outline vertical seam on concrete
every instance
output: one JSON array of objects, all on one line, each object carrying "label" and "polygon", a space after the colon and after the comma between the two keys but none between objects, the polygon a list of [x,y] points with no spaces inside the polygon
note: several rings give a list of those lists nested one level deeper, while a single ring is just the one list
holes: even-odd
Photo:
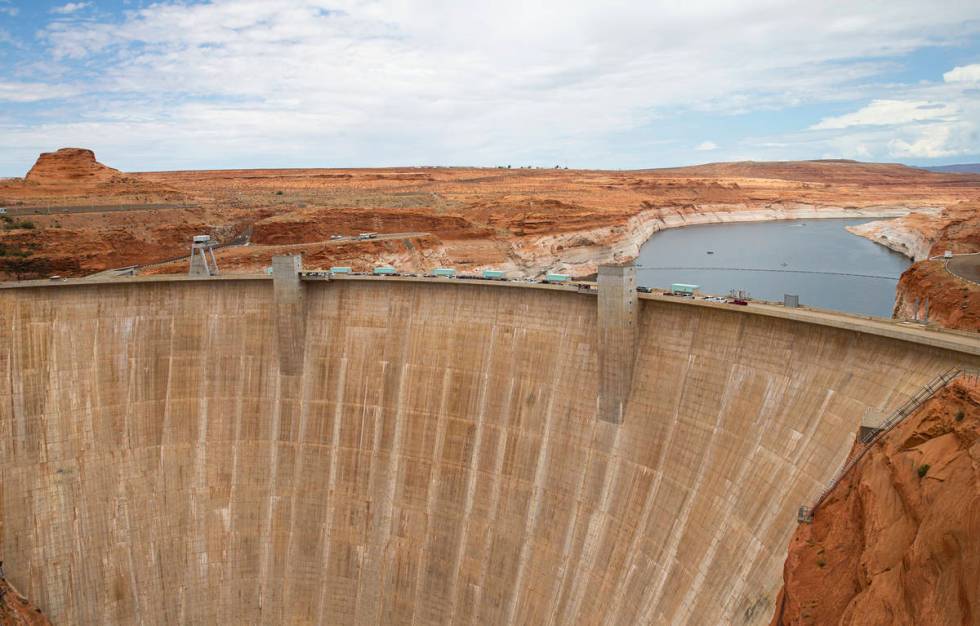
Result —
[{"label": "vertical seam on concrete", "polygon": [[596,568],[595,553],[605,534],[608,523],[608,509],[611,487],[614,482],[618,482],[622,467],[622,459],[616,454],[619,450],[621,436],[623,428],[621,424],[607,422],[610,428],[614,428],[613,439],[609,446],[608,458],[603,475],[603,483],[597,510],[592,513],[588,525],[588,529],[579,560],[585,563],[585,571],[577,574],[572,584],[572,605],[565,612],[567,621],[578,621],[578,614],[584,594],[583,585],[587,587],[593,572]]},{"label": "vertical seam on concrete", "polygon": [[458,573],[450,580],[450,588],[447,595],[450,601],[450,606],[448,623],[455,623],[456,601],[460,562],[468,539],[470,518],[474,502],[476,481],[485,425],[485,415],[487,395],[489,384],[489,366],[493,359],[494,348],[496,340],[497,326],[494,322],[491,327],[489,346],[484,361],[481,377],[482,381],[479,398],[473,449],[470,460],[470,465],[467,480],[466,498],[462,517],[460,535],[454,558],[452,571]]},{"label": "vertical seam on concrete", "polygon": [[[777,398],[785,397],[785,390],[793,385],[793,380],[787,376],[787,383],[783,388],[783,393],[774,398],[772,392],[773,383],[771,378],[767,380],[766,399],[760,411],[760,416],[771,415],[774,411],[778,411],[781,404]],[[754,535],[749,537],[751,544],[749,550],[755,549],[750,558],[743,558],[740,570],[744,575],[749,568],[755,565],[755,561],[760,547]],[[735,586],[729,590],[728,597],[723,599],[719,604],[719,609],[723,610],[733,600],[741,595],[744,585],[736,581]],[[753,449],[758,449],[764,436],[768,432],[764,425],[760,425]],[[729,520],[735,504],[734,499],[730,499],[725,519]],[[739,479],[744,475],[745,471],[749,466],[748,459],[752,457],[747,457],[743,464],[743,469],[739,475]],[[794,481],[786,480],[788,484]],[[773,517],[770,511],[769,519]]]},{"label": "vertical seam on concrete", "polygon": [[[708,463],[708,459],[713,458],[716,445],[716,436],[722,415],[726,412],[724,405],[716,416],[711,436],[705,447],[705,453],[699,457],[697,474],[694,483],[688,492],[681,509],[672,526],[675,532],[671,532],[667,548],[668,557],[662,560],[662,567],[653,588],[652,597],[648,605],[644,622],[649,622],[652,618],[650,614],[660,601],[667,578],[668,572],[672,571],[681,539],[687,529],[687,521],[698,496]],[[732,371],[730,367],[725,389],[729,387],[732,381]],[[726,406],[728,401],[726,396]]]},{"label": "vertical seam on concrete", "polygon": [[[132,527],[129,511],[129,503],[125,496],[125,489],[124,484],[122,480],[117,483],[116,506],[122,505],[126,527],[126,553],[133,598],[135,606],[135,614],[138,619],[142,614],[139,593],[141,589],[137,580],[133,554],[133,543],[130,535]],[[101,343],[98,339],[98,329],[101,319],[96,317],[96,332],[93,338],[93,368],[98,369]],[[90,437],[95,438],[93,417],[94,413],[93,407],[91,405],[86,412]],[[93,387],[93,395],[97,396],[95,400],[95,406],[101,406],[101,391],[99,387],[99,379],[96,375]],[[168,364],[167,397],[169,399],[169,381],[170,369]],[[161,430],[161,439],[156,443],[162,447],[163,430]],[[171,315],[171,330],[173,327],[173,315]]]},{"label": "vertical seam on concrete", "polygon": [[415,608],[412,618],[411,624],[415,625],[422,599],[423,578],[428,561],[429,547],[432,543],[431,539],[434,528],[433,524],[436,495],[440,484],[441,470],[441,458],[445,440],[447,423],[450,419],[446,414],[446,409],[452,370],[447,366],[444,371],[439,410],[437,417],[437,428],[433,452],[432,463],[426,507],[426,519],[427,527],[419,560],[418,574],[416,578],[413,604]]},{"label": "vertical seam on concrete", "polygon": [[[331,554],[330,531],[332,529],[333,521],[337,468],[337,458],[339,454],[340,438],[345,390],[345,384],[348,364],[346,356],[341,356],[339,360],[340,366],[337,378],[337,387],[333,422],[331,432],[331,453],[328,474],[328,483],[327,498],[321,532],[322,553],[321,564],[325,570],[329,569],[329,562]],[[315,623],[323,624],[323,610],[325,597],[330,586],[329,571],[326,571],[323,579]]]},{"label": "vertical seam on concrete", "polygon": [[[289,561],[293,543],[296,520],[296,504],[300,490],[296,487],[304,480],[303,473],[308,446],[303,444],[307,441],[305,437],[308,426],[309,400],[312,374],[313,369],[311,362],[313,358],[309,346],[310,323],[305,323],[304,327],[303,340],[307,347],[304,351],[301,373],[301,387],[299,401],[299,425],[297,439],[295,443],[296,457],[293,483],[289,511],[289,528],[285,552],[285,559]],[[293,579],[287,576],[284,581],[282,597],[284,602],[288,603],[290,599],[290,584]],[[304,297],[304,305],[307,303]]]},{"label": "vertical seam on concrete", "polygon": [[[491,494],[491,500],[488,515],[488,523],[492,524],[496,519],[498,513],[503,481],[501,475],[507,447],[507,433],[509,429],[501,428],[494,465],[493,478],[493,486]],[[481,603],[493,545],[491,537],[487,537],[482,550],[481,566],[479,580],[476,591],[477,600],[473,603],[475,607],[479,607]],[[511,406],[514,388],[514,376],[510,377],[507,396],[507,408]],[[512,343],[517,344],[517,331],[512,338]]]},{"label": "vertical seam on concrete", "polygon": [[275,401],[269,428],[269,451],[268,494],[263,515],[262,531],[258,538],[260,548],[262,552],[260,559],[258,596],[259,602],[257,619],[262,617],[262,604],[266,591],[266,577],[272,544],[270,534],[277,482],[278,460],[278,434],[280,425],[282,394],[282,374],[277,367],[275,392],[274,397]]},{"label": "vertical seam on concrete", "polygon": [[176,320],[176,310],[171,308],[170,331],[170,336],[168,354],[168,363],[164,409],[160,438],[160,446],[158,451],[161,473],[164,459],[164,448],[169,430],[171,418],[171,398],[172,380],[174,356],[174,340],[176,332],[175,326]]},{"label": "vertical seam on concrete", "polygon": [[[661,447],[656,466],[653,470],[655,474],[655,479],[648,496],[646,508],[647,520],[655,504],[665,475],[663,466],[666,460],[667,454],[671,448],[677,431],[676,427],[679,421],[680,413],[680,404],[683,398],[688,377],[690,373],[693,356],[689,348],[686,366],[682,373],[681,378],[673,404],[674,408],[673,415],[669,422],[667,439]],[[645,525],[637,527],[635,532],[633,546],[637,545],[646,529]],[[643,598],[637,608],[639,613],[644,610],[645,598]],[[629,584],[629,578],[624,583],[624,588]],[[628,570],[627,577],[631,574],[633,570]],[[695,333],[692,333],[692,342]],[[635,553],[631,550],[635,559]]]},{"label": "vertical seam on concrete", "polygon": [[[533,534],[545,489],[542,483],[545,464],[549,456],[551,440],[550,436],[553,420],[553,407],[563,369],[564,361],[556,364],[555,371],[550,390],[548,406],[546,410],[544,428],[541,438],[540,448],[535,468],[533,483],[533,499],[528,509],[518,562],[518,568],[509,604],[507,624],[515,624],[514,617],[518,605],[517,598],[523,583],[530,546],[533,542]],[[566,328],[562,327],[559,345],[565,347],[567,333]],[[560,349],[558,354],[562,353]]]},{"label": "vertical seam on concrete", "polygon": [[391,444],[391,456],[388,460],[387,476],[389,481],[385,486],[385,495],[381,510],[381,524],[378,529],[384,538],[381,558],[378,562],[378,595],[377,612],[373,623],[380,624],[384,607],[383,592],[385,588],[384,582],[388,567],[388,547],[391,542],[391,526],[392,510],[395,505],[395,492],[398,487],[398,478],[401,474],[402,446],[402,436],[405,431],[405,387],[408,383],[408,370],[411,366],[407,362],[409,337],[408,324],[402,331],[402,348],[398,357],[402,359],[402,365],[398,369],[398,407],[395,411],[395,431]]},{"label": "vertical seam on concrete", "polygon": [[647,493],[641,518],[634,531],[628,552],[628,558],[625,569],[626,573],[623,581],[613,599],[612,608],[609,615],[615,617],[621,609],[630,581],[635,570],[634,564],[639,553],[638,545],[645,532],[651,514],[664,476],[662,465],[667,453],[672,446],[678,421],[677,407],[683,392],[690,369],[690,360],[688,366],[682,371],[681,383],[678,387],[678,396],[675,402],[675,418],[669,421],[667,435],[658,455],[657,466],[647,470],[654,473],[654,481]]},{"label": "vertical seam on concrete", "polygon": [[[207,557],[207,551],[197,554],[194,550],[194,541],[200,541],[202,536],[206,537],[206,520],[202,523],[199,506],[206,484],[207,430],[209,422],[209,407],[208,394],[209,390],[208,369],[208,357],[211,353],[211,346],[217,320],[212,314],[207,317],[207,330],[203,344],[203,378],[200,382],[200,390],[197,440],[194,452],[194,465],[191,490],[184,496],[189,498],[188,506],[190,513],[191,523],[195,528],[195,539],[189,539],[189,557],[188,568],[200,567],[200,555]],[[185,623],[186,608],[183,594],[184,588],[182,584],[182,601],[180,607],[180,621]]]},{"label": "vertical seam on concrete", "polygon": [[[589,472],[585,469],[581,474],[565,535],[561,560],[555,582],[552,587],[549,605],[552,609],[547,617],[546,626],[551,626],[556,620],[561,597],[563,592],[570,559],[569,553],[571,549],[573,540],[581,523],[581,512],[583,495]],[[595,440],[599,420],[597,411],[586,424],[590,431],[589,441]]]},{"label": "vertical seam on concrete", "polygon": [[[814,432],[821,421],[819,417],[824,414],[834,394],[834,388],[832,387],[826,390],[824,399],[815,417],[810,420],[808,426],[807,440],[812,440]],[[753,542],[751,547],[754,551],[750,559],[744,559],[741,571],[743,575],[752,567],[756,565],[755,560],[763,545],[756,539],[757,535],[752,535]],[[742,591],[746,585],[736,580],[735,586],[730,592],[728,597],[722,602],[721,607],[729,606]],[[764,527],[768,530],[779,516],[782,507],[769,506]],[[791,465],[791,475],[786,478],[785,482],[790,485],[799,480],[801,474],[802,466],[798,465]],[[786,540],[779,542],[780,548],[788,542],[788,536],[793,531],[788,529]],[[783,493],[782,499],[784,500],[792,494],[788,490]],[[791,378],[788,386],[796,386]]]},{"label": "vertical seam on concrete", "polygon": [[[720,520],[717,525],[720,528],[728,528],[734,507],[737,499],[741,494],[746,484],[743,479],[754,455],[751,453],[741,456],[738,469],[732,481],[733,485],[722,501],[722,512],[719,516]],[[722,537],[721,533],[716,532],[712,536],[712,540],[694,569],[692,580],[680,605],[682,609],[689,606],[699,593],[706,577],[704,568],[713,561]],[[738,380],[736,384],[740,389],[746,373],[742,371],[742,365],[735,364],[732,369]],[[762,428],[756,428],[752,448],[753,453],[767,431]],[[719,416],[724,415],[728,411],[730,404],[726,402],[726,406],[719,412]],[[766,383],[767,396],[772,381],[767,378]],[[760,409],[759,415],[763,414],[765,407],[765,403]]]},{"label": "vertical seam on concrete", "polygon": [[[364,623],[361,615],[369,611],[371,607],[365,607],[362,582],[375,588],[368,587],[368,592],[379,598],[374,607],[376,613],[371,623],[379,623],[384,606],[384,589],[382,584],[387,571],[387,553],[390,539],[393,502],[398,481],[400,464],[400,451],[403,428],[405,404],[405,388],[408,378],[406,374],[411,364],[407,363],[410,325],[407,320],[401,329],[401,341],[398,352],[395,356],[398,360],[396,367],[398,381],[396,407],[394,414],[394,428],[388,464],[380,478],[385,481],[383,485],[385,490],[380,506],[379,518],[370,532],[378,535],[381,541],[372,541],[372,547],[377,554],[368,554],[368,565],[376,576],[374,581],[366,580],[365,567],[361,570],[358,582],[355,610],[355,623]],[[374,449],[379,451],[386,412],[383,406],[379,406],[379,418],[375,434],[377,444]],[[381,401],[386,400],[382,394]],[[392,362],[386,362],[386,366]]]},{"label": "vertical seam on concrete", "polygon": [[[240,379],[235,401],[235,421],[232,448],[232,463],[227,505],[228,513],[228,527],[226,531],[234,538],[234,534],[231,530],[231,524],[235,521],[232,516],[234,511],[233,503],[237,501],[235,497],[239,484],[239,474],[238,470],[239,460],[239,452],[242,445],[241,437],[242,419],[244,402],[243,398],[245,387],[247,366],[248,362],[247,358],[243,353],[240,363]],[[224,592],[231,592],[230,585],[225,585]]]}]

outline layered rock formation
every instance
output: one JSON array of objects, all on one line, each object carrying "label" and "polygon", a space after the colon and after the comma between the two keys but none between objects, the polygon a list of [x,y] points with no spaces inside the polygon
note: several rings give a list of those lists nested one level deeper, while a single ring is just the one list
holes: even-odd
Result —
[{"label": "layered rock formation", "polygon": [[927,321],[949,328],[972,331],[980,331],[980,285],[963,279],[948,271],[944,259],[917,262],[902,274],[897,288],[894,317],[901,319]]},{"label": "layered rock formation", "polygon": [[817,511],[812,524],[799,526],[791,542],[784,575],[784,590],[772,625],[826,625],[883,626],[896,624],[965,625],[980,622],[980,404],[980,389],[975,378],[959,380],[947,387],[887,435],[843,479]]},{"label": "layered rock formation", "polygon": [[51,153],[42,153],[34,165],[25,177],[25,181],[39,185],[70,185],[85,186],[121,180],[125,178],[120,171],[97,162],[93,150],[78,148],[63,148]]},{"label": "layered rock formation", "polygon": [[[598,263],[631,259],[650,235],[659,229],[701,223],[812,217],[890,217],[935,212],[961,201],[980,201],[980,176],[933,173],[901,166],[834,161],[718,164],[668,170],[622,171],[520,170],[445,168],[253,170],[138,173],[121,175],[94,162],[91,152],[72,149],[44,156],[25,180],[0,183],[0,205],[45,207],[30,218],[40,227],[31,237],[55,273],[75,276],[131,264],[151,264],[186,253],[190,236],[205,231],[224,243],[239,243],[219,251],[219,264],[240,271],[260,271],[284,245],[327,265],[399,261],[404,272],[427,270],[435,264],[450,264],[464,271],[492,267],[532,276],[551,270],[580,275],[593,274]],[[330,244],[330,235],[374,230],[422,245],[424,254],[361,243]],[[153,271],[184,271],[177,264]]]},{"label": "layered rock formation", "polygon": [[849,228],[851,232],[863,236],[908,256],[916,262],[902,275],[896,290],[895,318],[922,320],[927,314],[925,302],[928,301],[928,319],[948,328],[975,331],[980,330],[980,284],[975,280],[965,280],[954,271],[948,271],[944,260],[936,259],[948,251],[956,255],[980,253],[980,202],[959,202],[938,212],[913,214],[893,220],[873,222]]}]

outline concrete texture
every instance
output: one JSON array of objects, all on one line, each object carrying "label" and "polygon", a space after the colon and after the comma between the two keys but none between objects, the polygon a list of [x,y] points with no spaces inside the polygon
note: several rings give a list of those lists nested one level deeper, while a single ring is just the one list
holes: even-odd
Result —
[{"label": "concrete texture", "polygon": [[[8,578],[57,624],[145,623],[386,624],[480,623],[587,624],[762,624],[770,618],[797,507],[814,497],[844,459],[866,408],[893,409],[947,366],[980,364],[980,343],[975,338],[820,312],[682,302],[666,297],[640,298],[634,374],[622,425],[596,419],[599,376],[597,299],[563,288],[512,288],[474,281],[349,280],[303,281],[294,308],[275,303],[283,285],[265,278],[54,283],[0,290],[0,553]],[[299,357],[282,321],[300,317],[304,339]]]},{"label": "concrete texture", "polygon": [[637,322],[638,301],[635,280],[635,268],[631,266],[599,266],[598,271],[598,308],[597,317],[598,329],[597,344],[599,371],[599,387],[598,402],[599,418],[614,423],[621,423],[632,386],[638,329]]}]

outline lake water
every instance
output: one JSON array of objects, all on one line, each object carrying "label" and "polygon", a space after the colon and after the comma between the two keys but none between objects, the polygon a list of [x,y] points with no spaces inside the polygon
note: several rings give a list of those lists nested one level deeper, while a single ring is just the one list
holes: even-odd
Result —
[{"label": "lake water", "polygon": [[[668,289],[672,283],[700,284],[702,293],[725,295],[733,288],[745,290],[754,298],[782,301],[784,294],[799,294],[800,304],[866,315],[890,317],[894,303],[897,279],[910,264],[909,259],[867,239],[849,233],[844,227],[874,221],[870,219],[819,219],[690,226],[660,231],[642,246],[637,261],[637,284]],[[658,269],[654,268],[691,268],[687,269]]]}]

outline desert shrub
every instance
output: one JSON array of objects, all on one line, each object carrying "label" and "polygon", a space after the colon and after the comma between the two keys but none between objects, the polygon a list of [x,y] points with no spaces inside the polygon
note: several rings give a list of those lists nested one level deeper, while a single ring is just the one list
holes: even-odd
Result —
[{"label": "desert shrub", "polygon": [[822,568],[826,566],[826,560],[822,558],[821,558],[817,560],[817,563],[818,567]]},{"label": "desert shrub", "polygon": [[955,416],[955,420],[958,422],[963,421],[965,415],[964,411],[961,409],[956,412]]},{"label": "desert shrub", "polygon": [[917,470],[918,476],[921,478],[925,477],[927,473],[930,468],[930,464],[924,464],[920,466],[919,466]]},{"label": "desert shrub", "polygon": [[283,191],[281,190],[277,191],[276,190],[276,195],[279,196],[283,195]]}]

